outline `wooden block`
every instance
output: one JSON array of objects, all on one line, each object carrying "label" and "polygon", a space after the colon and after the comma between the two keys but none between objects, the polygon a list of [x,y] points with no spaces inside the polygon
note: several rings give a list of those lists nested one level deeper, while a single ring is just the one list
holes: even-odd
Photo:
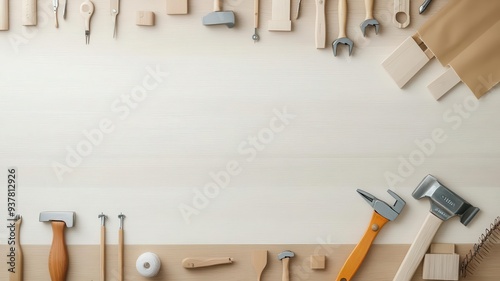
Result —
[{"label": "wooden block", "polygon": [[269,22],[268,29],[270,31],[291,31],[292,27],[290,18],[291,8],[291,0],[272,0],[272,18]]},{"label": "wooden block", "polygon": [[166,6],[167,12],[167,14],[171,15],[188,14],[188,0],[167,0]]},{"label": "wooden block", "polygon": [[437,100],[438,100],[445,94],[449,91],[461,81],[460,77],[458,76],[454,70],[450,67],[449,69],[435,80],[428,85],[427,88],[433,97]]},{"label": "wooden block", "polygon": [[430,254],[425,255],[423,270],[423,279],[428,280],[458,280],[459,276],[459,264],[460,262],[458,254],[455,254],[455,244],[431,244],[430,249]]},{"label": "wooden block", "polygon": [[325,265],[326,257],[324,256],[314,255],[310,257],[310,268],[313,269],[325,269]]},{"label": "wooden block", "polygon": [[9,0],[0,0],[0,29],[1,31],[5,31],[9,30]]},{"label": "wooden block", "polygon": [[439,243],[435,244],[431,244],[430,249],[430,253],[433,254],[455,254],[455,244],[450,244]]},{"label": "wooden block", "polygon": [[432,58],[433,54],[428,51],[427,52],[423,50],[413,37],[409,37],[381,64],[395,82],[401,88]]},{"label": "wooden block", "polygon": [[148,11],[138,11],[137,14],[136,24],[140,26],[154,26],[155,24],[155,16],[154,12]]},{"label": "wooden block", "polygon": [[459,276],[459,266],[460,260],[458,254],[426,254],[425,256],[423,270],[423,280],[458,280]]}]

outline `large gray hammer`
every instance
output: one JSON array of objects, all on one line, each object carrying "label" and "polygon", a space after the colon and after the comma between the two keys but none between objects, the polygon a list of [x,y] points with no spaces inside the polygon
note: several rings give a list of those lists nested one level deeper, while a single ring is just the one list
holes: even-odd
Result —
[{"label": "large gray hammer", "polygon": [[235,16],[233,12],[231,11],[222,11],[220,1],[222,0],[214,0],[214,11],[203,17],[202,21],[203,25],[225,25],[230,28],[234,27],[235,23]]},{"label": "large gray hammer", "polygon": [[53,233],[53,238],[49,256],[49,270],[52,281],[65,281],[69,264],[69,258],[66,245],[64,232],[66,227],[70,228],[73,227],[75,220],[75,212],[41,212],[39,216],[39,221],[44,222],[51,221]]},{"label": "large gray hammer", "polygon": [[420,199],[424,197],[430,198],[431,202],[431,207],[430,212],[407,253],[394,278],[393,281],[410,281],[430,245],[435,234],[439,228],[442,222],[447,220],[455,216],[459,216],[462,224],[467,225],[475,216],[479,212],[479,208],[473,206],[439,182],[436,178],[431,175],[427,175],[417,187],[411,195],[416,199]]}]

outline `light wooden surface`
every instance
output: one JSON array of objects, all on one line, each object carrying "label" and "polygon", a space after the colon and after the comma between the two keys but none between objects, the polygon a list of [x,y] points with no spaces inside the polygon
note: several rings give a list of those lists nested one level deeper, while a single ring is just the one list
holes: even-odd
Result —
[{"label": "light wooden surface", "polygon": [[[268,250],[268,258],[267,265],[263,272],[261,281],[276,280],[282,280],[282,263],[278,259],[278,254],[284,250],[289,249],[297,255],[290,260],[290,281],[317,281],[334,280],[343,262],[352,250],[355,245],[321,244],[312,245],[291,244],[283,245],[271,244],[261,245],[254,245],[126,245],[124,280],[144,281],[149,280],[184,280],[188,281],[207,280],[245,280],[252,281],[257,280],[257,275],[252,264],[252,253],[256,250]],[[408,247],[407,245],[374,245],[353,281],[365,280],[378,281],[391,280]],[[70,258],[70,264],[67,281],[98,280],[99,276],[99,245],[74,245],[68,247]],[[47,257],[49,250],[48,246],[30,245],[25,248],[26,259],[25,274],[25,280],[49,280],[47,264]],[[182,266],[182,260],[187,256],[230,256],[235,260],[232,264],[194,269],[187,269]],[[157,276],[152,279],[140,276],[136,269],[135,264],[139,256],[146,252],[156,253],[161,262],[161,268]],[[485,259],[474,274],[462,280],[475,281],[497,281],[500,271],[497,258]],[[117,261],[117,245],[108,245],[107,250],[107,280],[112,281],[118,280]],[[326,255],[326,265],[324,270],[310,270],[310,255]],[[459,244],[456,251],[462,256],[473,246],[469,244]],[[422,281],[422,266],[420,266],[411,281]],[[0,263],[0,277],[5,276],[5,263]],[[493,253],[500,254],[498,246]]]},{"label": "light wooden surface", "polygon": [[[11,165],[20,168],[16,210],[23,215],[22,245],[50,245],[52,233],[49,225],[38,222],[40,211],[76,211],[76,226],[66,231],[69,246],[99,244],[100,226],[95,217],[102,212],[109,214],[107,243],[117,245],[118,213],[127,213],[125,244],[153,245],[176,244],[315,244],[325,241],[332,244],[357,244],[365,230],[373,210],[354,190],[361,188],[390,203],[394,200],[385,191],[390,188],[407,201],[407,205],[397,220],[386,225],[374,244],[411,244],[428,212],[430,204],[412,199],[411,194],[423,177],[429,173],[482,210],[466,228],[455,218],[442,225],[433,242],[474,243],[487,226],[500,214],[498,169],[500,165],[499,96],[497,87],[476,103],[467,88],[459,84],[437,103],[427,92],[426,86],[445,70],[432,60],[401,91],[383,69],[380,63],[447,1],[434,1],[425,15],[418,16],[419,1],[412,1],[412,23],[405,30],[392,26],[393,1],[375,0],[374,16],[381,22],[380,35],[363,37],[359,27],[365,16],[364,1],[349,1],[347,32],[356,45],[353,56],[333,57],[331,48],[315,49],[315,1],[303,1],[300,18],[294,21],[293,32],[272,32],[259,28],[260,42],[253,43],[253,1],[223,1],[224,10],[234,10],[238,24],[230,30],[225,26],[204,27],[200,20],[213,9],[213,1],[191,1],[188,15],[166,15],[166,1],[121,1],[117,39],[112,38],[113,26],[107,0],[95,0],[91,44],[85,45],[83,20],[79,13],[79,3],[69,2],[67,17],[54,29],[51,2],[39,1],[38,26],[22,26],[20,1],[11,1],[11,29],[0,33],[0,50],[3,68],[0,72],[0,166],[3,171]],[[338,36],[337,2],[328,0],[326,4],[327,45]],[[149,10],[156,12],[156,26],[149,28],[135,26],[136,11]],[[91,151],[79,160],[70,152],[89,143],[86,134],[102,131]],[[217,193],[212,176],[228,170],[232,170],[229,183]],[[419,146],[440,131],[444,132],[445,140],[419,154]],[[271,20],[272,1],[261,1],[261,24]],[[327,259],[327,266],[341,266],[351,248]],[[181,211],[181,207],[192,206],[195,198],[199,208],[187,219]],[[75,165],[58,177],[53,164],[68,165],[68,158]],[[0,230],[0,242],[5,245],[9,232],[4,226]],[[258,150],[250,142],[259,135],[267,143],[259,142]],[[98,272],[98,250],[90,261]],[[5,206],[6,191],[0,191],[0,206]],[[400,176],[400,180],[390,181],[386,176],[391,173]],[[144,81],[148,84],[147,97],[141,96]],[[283,122],[278,117],[285,113],[294,115]],[[411,159],[419,165],[407,164],[410,156],[424,159]],[[320,273],[334,279],[336,272]],[[151,77],[157,70],[168,75]],[[27,264],[37,256],[25,255]],[[208,185],[209,197],[201,194]],[[383,260],[377,264],[382,271],[385,264]],[[41,264],[46,271],[45,253]]]},{"label": "light wooden surface", "polygon": [[22,0],[22,24],[26,26],[33,26],[37,24],[37,0]]},{"label": "light wooden surface", "polygon": [[167,14],[172,15],[180,15],[187,14],[188,12],[188,0],[166,0],[166,8]]},{"label": "light wooden surface", "polygon": [[272,0],[272,17],[268,24],[268,31],[292,31],[291,12],[291,0]]}]

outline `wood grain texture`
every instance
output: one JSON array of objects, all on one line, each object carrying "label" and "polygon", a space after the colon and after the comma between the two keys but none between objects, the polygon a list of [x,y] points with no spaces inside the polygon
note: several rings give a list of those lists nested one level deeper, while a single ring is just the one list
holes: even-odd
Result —
[{"label": "wood grain texture", "polygon": [[167,14],[172,15],[181,15],[188,14],[188,0],[166,0],[166,10]]},{"label": "wood grain texture", "polygon": [[393,280],[394,281],[410,281],[424,257],[434,237],[437,232],[443,221],[434,215],[429,213],[415,239],[411,245]]},{"label": "wood grain texture", "polygon": [[[140,276],[135,267],[136,260],[143,252],[152,252],[158,255],[162,264],[161,270],[155,278],[159,280],[199,281],[204,280],[234,280],[235,276],[245,280],[257,280],[257,275],[253,268],[251,260],[252,252],[257,249],[267,249],[269,253],[269,259],[261,280],[281,280],[282,274],[282,265],[276,256],[285,249],[291,249],[298,255],[290,261],[290,274],[291,280],[300,280],[321,281],[334,279],[342,263],[348,256],[354,245],[340,245],[336,244],[322,245],[288,244],[289,245],[267,244],[265,245],[127,245],[127,252],[125,258],[125,280],[145,281],[150,279]],[[356,276],[356,280],[366,280],[377,281],[390,280],[394,275],[398,266],[408,249],[408,245],[381,245],[375,244]],[[67,281],[90,280],[99,280],[99,245],[69,245],[68,249],[71,260]],[[26,259],[26,271],[25,280],[49,279],[46,260],[50,246],[34,245],[27,245],[25,249]],[[234,263],[229,266],[210,267],[191,270],[182,267],[181,262],[186,257],[196,255],[208,256],[214,254],[225,255],[234,257]],[[500,274],[498,263],[500,253],[496,250],[495,255],[491,256],[480,265],[481,269],[466,278],[471,281],[497,281]],[[107,259],[108,265],[107,280],[117,280],[118,276],[117,259],[117,245],[107,245]],[[310,255],[314,253],[327,256],[325,270],[313,270],[309,268],[310,262]],[[463,257],[473,244],[457,244],[457,252]],[[422,267],[421,265],[411,281],[422,281]],[[0,263],[0,277],[6,276],[5,263]]]}]

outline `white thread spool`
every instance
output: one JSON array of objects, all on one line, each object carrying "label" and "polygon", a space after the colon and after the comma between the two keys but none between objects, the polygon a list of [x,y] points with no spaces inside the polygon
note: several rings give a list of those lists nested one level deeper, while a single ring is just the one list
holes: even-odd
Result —
[{"label": "white thread spool", "polygon": [[161,262],[158,256],[155,254],[151,252],[147,252],[142,254],[138,257],[138,258],[136,262],[136,268],[140,275],[146,277],[153,277],[157,275],[159,271],[161,266]]}]

